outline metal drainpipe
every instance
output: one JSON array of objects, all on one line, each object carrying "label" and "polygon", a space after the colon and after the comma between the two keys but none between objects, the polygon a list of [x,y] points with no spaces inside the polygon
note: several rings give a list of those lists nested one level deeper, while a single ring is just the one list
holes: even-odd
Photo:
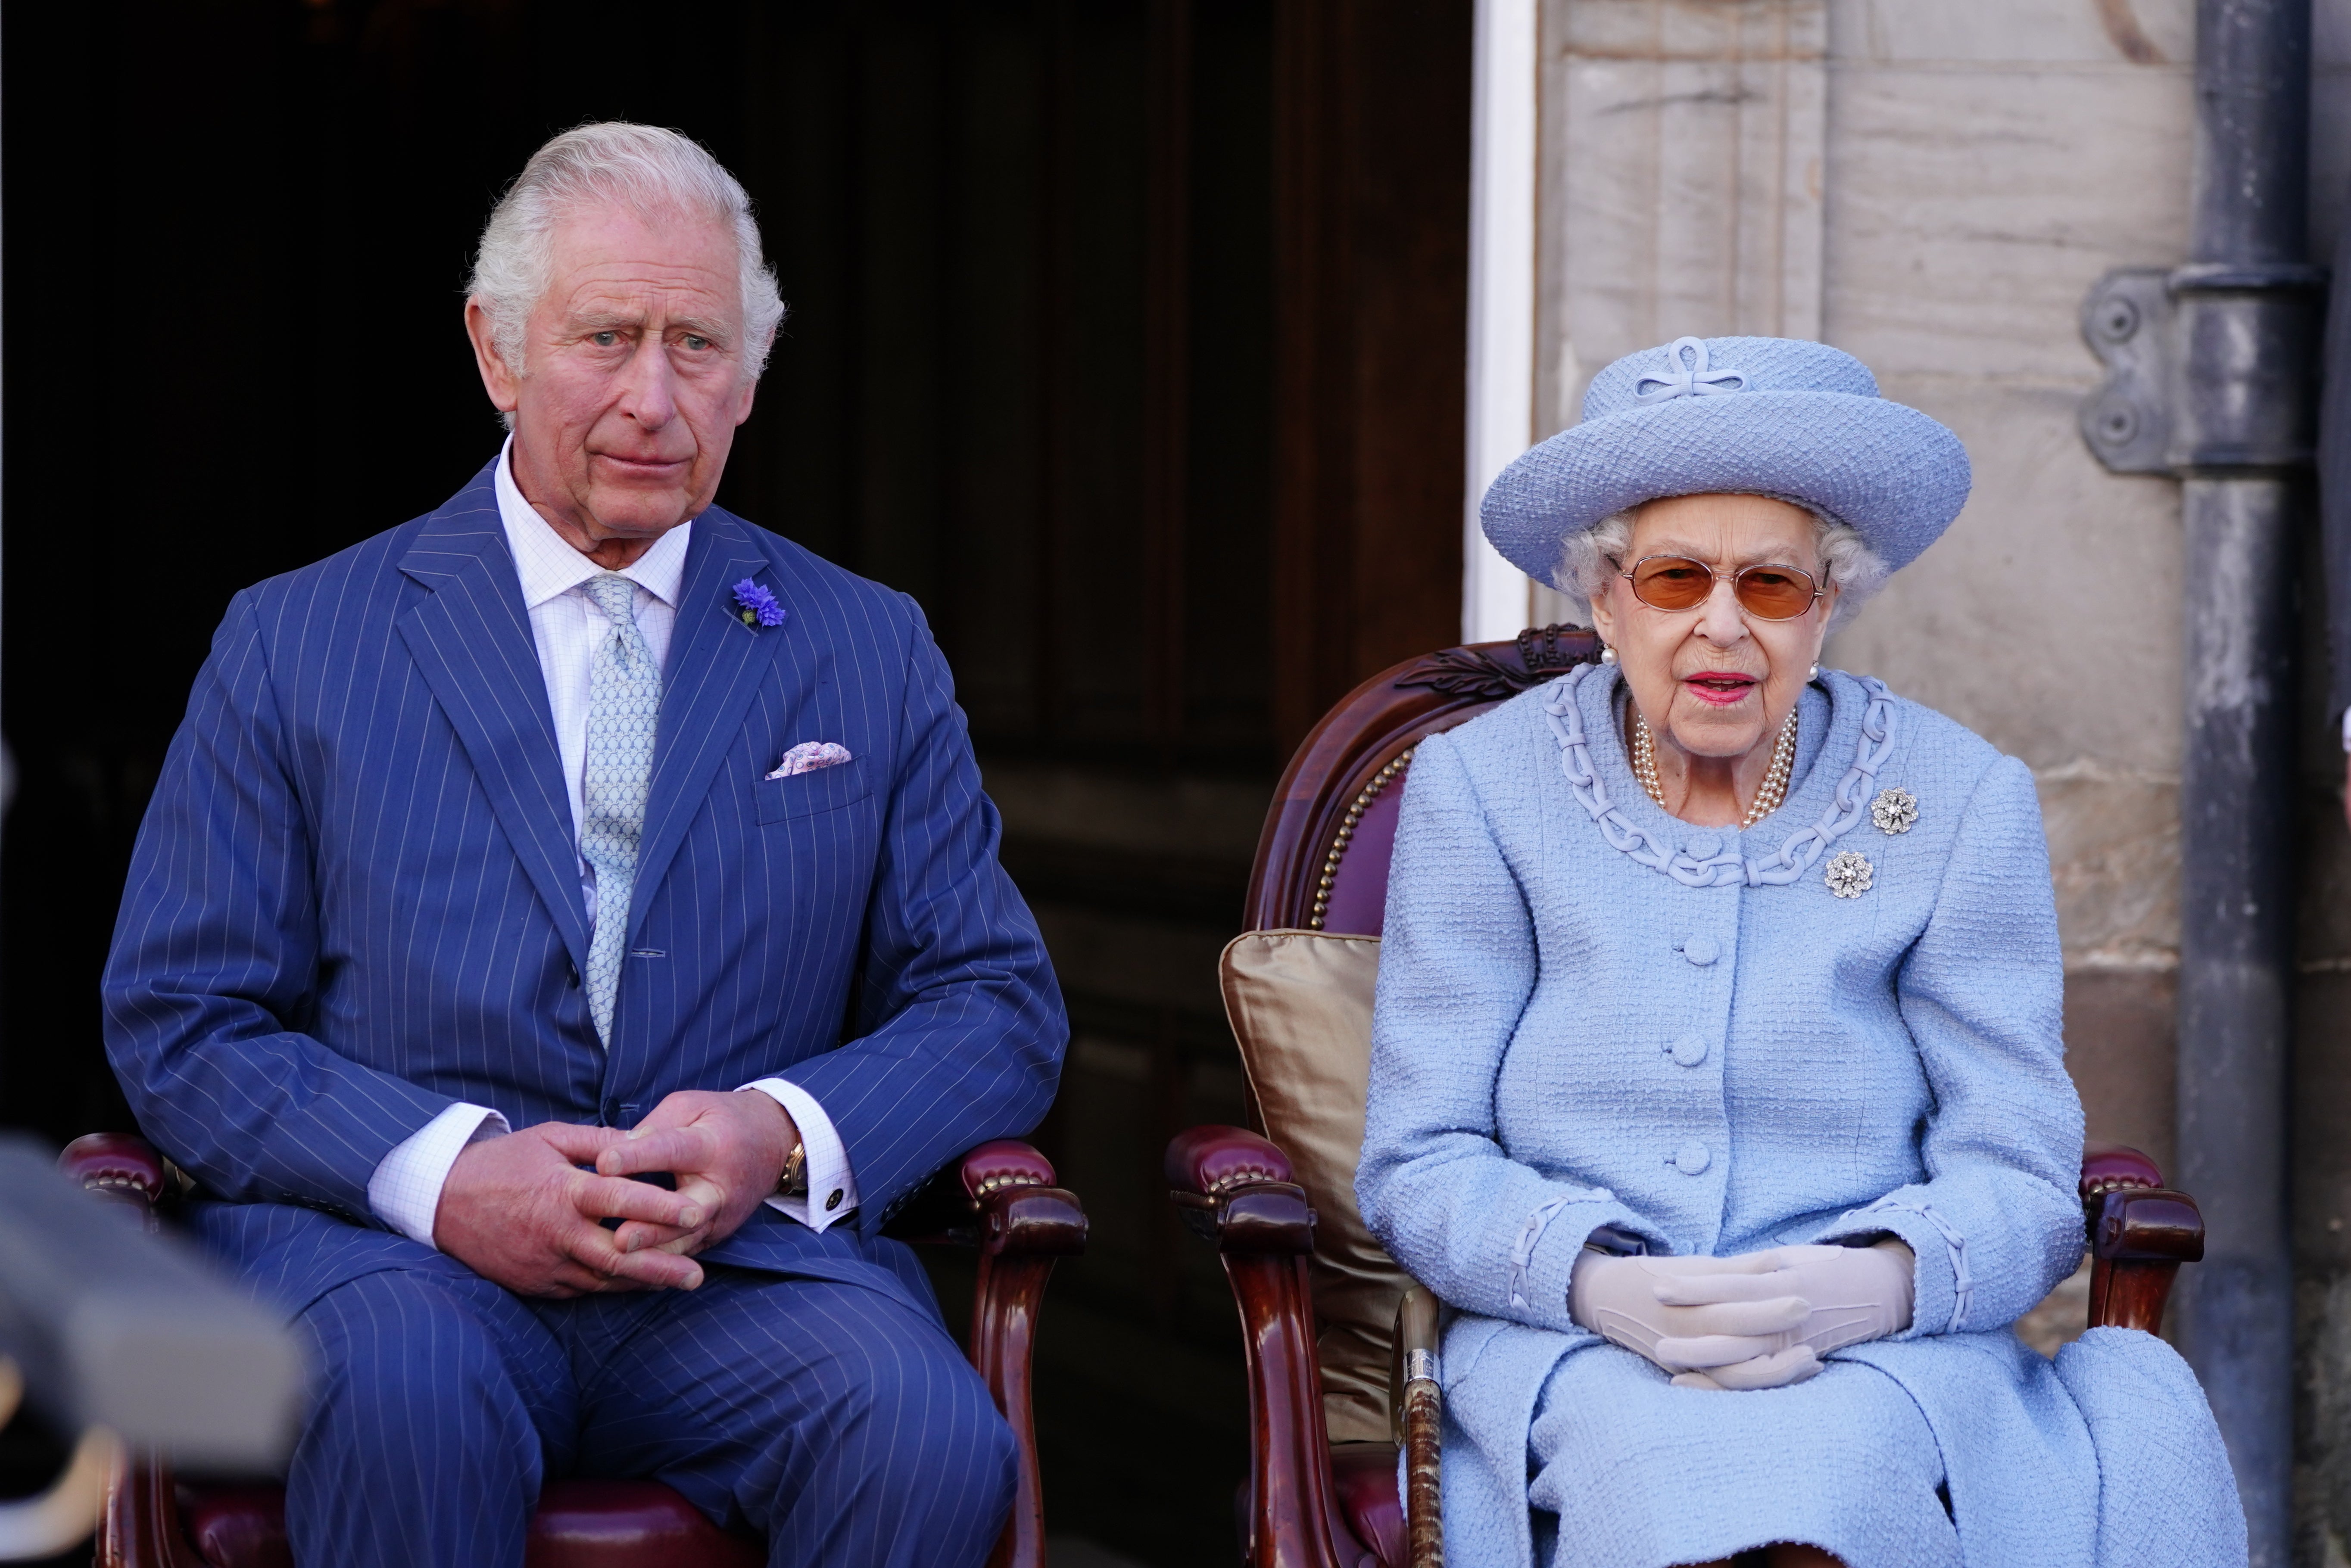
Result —
[{"label": "metal drainpipe", "polygon": [[2179,378],[2172,402],[2168,467],[2181,476],[2186,549],[2186,740],[2182,771],[2182,942],[2179,1004],[2179,1183],[2202,1204],[2211,1241],[2204,1263],[2183,1272],[2179,1339],[2220,1419],[2247,1514],[2252,1568],[2285,1568],[2291,1553],[2294,1361],[2287,1114],[2295,885],[2294,652],[2299,636],[2294,581],[2311,448],[2313,358],[2323,276],[2305,264],[2310,0],[2199,0],[2193,261],[2170,275]]}]

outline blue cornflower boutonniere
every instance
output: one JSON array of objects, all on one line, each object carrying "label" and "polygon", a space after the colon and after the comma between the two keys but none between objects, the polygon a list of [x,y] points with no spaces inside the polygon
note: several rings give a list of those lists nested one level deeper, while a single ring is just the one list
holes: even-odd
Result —
[{"label": "blue cornflower boutonniere", "polygon": [[786,620],[786,612],[770,590],[747,576],[735,584],[732,590],[738,618],[747,627],[757,628],[779,626]]}]

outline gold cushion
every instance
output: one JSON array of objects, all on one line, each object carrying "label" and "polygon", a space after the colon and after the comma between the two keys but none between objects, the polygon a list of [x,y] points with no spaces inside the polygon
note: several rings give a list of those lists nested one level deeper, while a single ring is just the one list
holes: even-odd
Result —
[{"label": "gold cushion", "polygon": [[1379,938],[1296,929],[1244,932],[1225,948],[1220,965],[1223,996],[1267,1136],[1286,1152],[1316,1214],[1315,1253],[1310,1264],[1329,1436],[1333,1442],[1392,1440],[1387,1386],[1395,1313],[1409,1280],[1368,1231],[1356,1207],[1353,1180],[1363,1142]]}]

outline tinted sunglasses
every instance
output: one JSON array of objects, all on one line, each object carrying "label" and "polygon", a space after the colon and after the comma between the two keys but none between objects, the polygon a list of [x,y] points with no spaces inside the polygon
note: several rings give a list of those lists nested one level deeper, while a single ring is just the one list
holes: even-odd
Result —
[{"label": "tinted sunglasses", "polygon": [[1663,611],[1682,611],[1699,607],[1711,595],[1717,579],[1730,580],[1735,598],[1745,612],[1762,619],[1782,620],[1799,617],[1810,609],[1822,592],[1812,575],[1790,566],[1775,564],[1749,565],[1731,574],[1719,574],[1708,565],[1685,556],[1664,555],[1643,558],[1622,575],[1632,583],[1634,595],[1644,604]]}]

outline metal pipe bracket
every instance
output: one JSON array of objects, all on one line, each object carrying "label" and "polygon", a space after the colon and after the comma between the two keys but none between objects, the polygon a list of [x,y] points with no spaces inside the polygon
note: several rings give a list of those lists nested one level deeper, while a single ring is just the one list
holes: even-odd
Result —
[{"label": "metal pipe bracket", "polygon": [[2081,312],[2082,336],[2107,369],[2107,380],[2081,405],[2080,426],[2086,445],[2110,472],[2173,475],[2279,471],[2308,467],[2314,452],[2317,357],[2326,286],[2325,271],[2298,264],[2116,269],[2105,274],[2085,296]]}]

